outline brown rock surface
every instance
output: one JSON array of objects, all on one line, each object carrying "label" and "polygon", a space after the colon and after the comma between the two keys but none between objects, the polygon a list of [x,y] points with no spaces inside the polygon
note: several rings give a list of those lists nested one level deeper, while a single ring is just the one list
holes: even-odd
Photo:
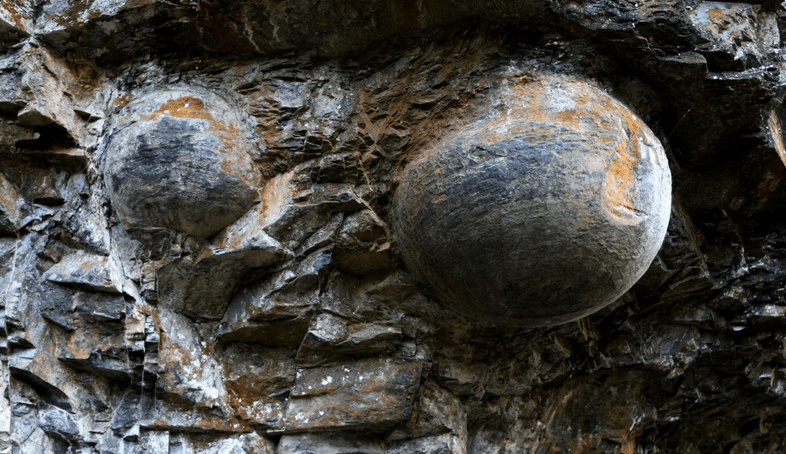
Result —
[{"label": "brown rock surface", "polygon": [[[492,454],[572,452],[593,453],[781,453],[786,448],[786,363],[784,352],[786,301],[786,191],[783,32],[786,8],[781,2],[494,0],[371,0],[321,1],[6,0],[0,2],[0,453],[38,453]],[[428,153],[473,135],[497,143],[529,121],[575,145],[615,119],[580,112],[585,129],[556,124],[529,102],[543,77],[569,88],[578,80],[632,122],[603,141],[603,170],[634,167],[617,144],[642,138],[662,145],[673,181],[669,225],[628,281],[602,301],[586,297],[598,275],[548,304],[564,307],[608,305],[586,317],[552,327],[525,328],[464,317],[419,280],[396,222],[396,202],[407,189],[406,170]],[[495,226],[474,234],[456,229],[454,237],[495,239],[519,264],[491,260],[471,266],[442,251],[425,254],[482,282],[527,266],[548,268],[553,255],[517,254],[516,237]],[[627,217],[632,186],[608,184],[586,198]],[[480,206],[491,195],[478,188],[465,190],[457,209]],[[611,264],[568,252],[570,263],[588,272]],[[451,288],[479,310],[493,310],[489,302]],[[582,103],[580,90],[564,90],[563,103]],[[607,246],[625,256],[636,253],[614,238]],[[507,181],[514,186],[532,176],[518,169]],[[561,271],[552,283],[581,280],[570,271]],[[530,277],[510,296],[545,282]],[[573,186],[562,185],[567,198],[581,205]],[[447,238],[441,226],[433,236]]]}]

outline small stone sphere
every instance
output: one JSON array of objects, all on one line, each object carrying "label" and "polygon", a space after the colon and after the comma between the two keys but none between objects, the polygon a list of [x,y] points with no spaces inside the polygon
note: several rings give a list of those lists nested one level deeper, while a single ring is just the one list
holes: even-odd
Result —
[{"label": "small stone sphere", "polygon": [[523,83],[507,85],[499,90],[496,108],[489,116],[467,126],[420,151],[405,167],[394,198],[392,214],[396,237],[406,266],[443,305],[477,321],[501,325],[528,327],[552,326],[585,317],[617,299],[641,277],[656,256],[666,232],[671,209],[671,176],[663,147],[653,133],[632,111],[591,83],[565,76],[548,74]]},{"label": "small stone sphere", "polygon": [[128,230],[161,227],[175,230],[206,239],[217,233],[240,217],[259,199],[260,175],[251,159],[249,135],[232,106],[220,97],[203,90],[193,89],[175,89],[147,93],[122,108],[109,135],[102,165],[103,175],[111,203],[122,223]]}]

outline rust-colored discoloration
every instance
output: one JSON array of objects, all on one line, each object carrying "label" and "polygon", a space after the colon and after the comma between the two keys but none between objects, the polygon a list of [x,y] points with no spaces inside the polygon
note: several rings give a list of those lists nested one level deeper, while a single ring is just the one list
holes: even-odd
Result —
[{"label": "rust-colored discoloration", "polygon": [[634,454],[637,445],[635,440],[627,440],[621,448],[620,452],[622,453],[620,454]]},{"label": "rust-colored discoloration", "polygon": [[[94,0],[74,0],[68,9],[59,14],[54,20],[58,25],[66,27],[76,25],[79,23],[87,23],[104,16],[100,4],[97,8],[93,8]],[[119,10],[125,10],[142,7],[155,4],[150,0],[125,0]],[[83,17],[84,12],[87,12],[87,15]]]},{"label": "rust-colored discoloration", "polygon": [[163,329],[159,329],[160,340],[159,345],[159,363],[162,367],[158,377],[161,383],[163,392],[178,395],[190,386],[206,384],[205,388],[199,390],[202,394],[194,403],[197,407],[210,408],[221,404],[221,396],[209,394],[217,385],[211,381],[214,377],[210,376],[208,370],[211,366],[212,358],[212,345],[205,344],[201,349],[189,349],[190,345],[183,345],[177,340],[186,336],[195,336],[195,333],[175,334],[179,331],[170,332],[165,328],[178,328],[177,324],[173,323]]},{"label": "rust-colored discoloration", "polygon": [[[178,98],[170,99],[161,105],[158,109],[147,115],[142,117],[143,121],[153,119],[163,115],[179,118],[194,119],[207,121],[210,125],[211,129],[217,132],[220,140],[230,149],[238,148],[239,132],[235,126],[215,119],[209,111],[202,100],[194,96],[183,96]],[[237,159],[225,159],[221,164],[221,168],[224,172],[233,173],[233,164],[238,164]]]},{"label": "rust-colored discoloration", "polygon": [[[70,8],[62,13],[56,20],[58,25],[65,26],[76,22],[81,14],[90,9],[94,0],[75,0]],[[91,11],[88,19],[94,19],[101,14],[96,11]]]},{"label": "rust-colored discoloration", "polygon": [[625,223],[636,223],[639,218],[636,214],[637,209],[635,205],[637,167],[641,160],[641,151],[637,135],[632,135],[632,139],[627,139],[627,130],[620,135],[621,140],[615,147],[616,154],[611,159],[605,177],[604,188],[602,197],[604,202],[609,208],[608,213],[619,221]]},{"label": "rust-colored discoloration", "polygon": [[[112,202],[123,221],[128,221],[132,229],[148,225],[168,228],[186,232],[201,238],[212,236],[242,216],[258,199],[262,178],[250,155],[252,145],[249,141],[242,116],[238,115],[236,108],[220,96],[204,90],[184,88],[172,91],[154,91],[140,94],[115,116],[113,128],[119,132],[112,136],[104,164],[104,172],[119,177],[106,179]],[[139,157],[143,142],[152,147],[154,157]],[[166,175],[164,169],[175,160],[182,164]],[[151,174],[144,169],[149,169],[156,173],[155,181],[147,181]],[[129,158],[136,161],[129,165]]]},{"label": "rust-colored discoloration", "polygon": [[12,224],[17,225],[19,214],[19,208],[20,194],[18,188],[12,183],[6,179],[4,175],[0,172],[0,213],[4,214]]},{"label": "rust-colored discoloration", "polygon": [[85,261],[78,267],[82,270],[87,272],[92,270],[93,268],[93,263],[91,262]]},{"label": "rust-colored discoloration", "polygon": [[[364,171],[373,173],[380,156],[384,156],[383,162],[392,162],[396,165],[391,170],[391,180],[398,181],[406,163],[416,158],[423,149],[465,126],[469,122],[493,110],[494,96],[485,96],[498,81],[496,72],[481,73],[471,86],[455,86],[452,82],[467,77],[468,66],[477,65],[482,68],[489,57],[481,53],[469,56],[467,60],[454,59],[450,56],[458,49],[450,48],[444,51],[435,51],[409,63],[408,68],[422,68],[415,71],[404,71],[396,74],[401,78],[394,84],[384,81],[373,81],[358,92],[359,114],[358,121],[358,135],[369,139],[361,150],[363,163],[374,161]],[[394,156],[386,155],[374,141],[396,132],[404,124],[412,135],[406,147]],[[424,91],[411,88],[422,84],[424,80],[432,80],[436,85]],[[424,12],[429,5],[423,5]]]},{"label": "rust-colored discoloration", "polygon": [[227,125],[226,123],[218,121],[210,113],[201,99],[193,96],[184,96],[168,100],[157,109],[150,114],[142,118],[142,120],[148,120],[156,117],[159,115],[168,115],[173,117],[205,120],[209,122],[213,130],[231,133],[237,133],[237,129],[232,125]]},{"label": "rust-colored discoloration", "polygon": [[224,382],[228,393],[227,397],[228,403],[237,413],[241,419],[258,426],[265,426],[275,429],[283,429],[285,410],[285,400],[280,397],[270,397],[283,389],[291,388],[295,377],[295,369],[293,360],[287,350],[267,349],[262,348],[252,349],[245,347],[241,350],[235,345],[229,345],[224,352],[223,373],[225,378]]},{"label": "rust-colored discoloration", "polygon": [[22,15],[11,1],[7,1],[0,4],[0,8],[4,9],[11,20],[16,27],[22,30],[26,30],[22,19],[28,19]]},{"label": "rust-colored discoloration", "polygon": [[[249,424],[236,417],[228,418],[222,418],[203,412],[197,412],[190,406],[188,401],[182,400],[179,403],[175,396],[168,395],[166,405],[167,410],[181,414],[188,415],[193,415],[196,422],[188,425],[188,430],[194,432],[199,432],[217,434],[249,433],[253,431]],[[145,424],[145,427],[149,429],[168,430],[176,431],[184,429],[179,425],[174,425],[166,419],[157,419]]]},{"label": "rust-colored discoloration", "polygon": [[[605,177],[601,198],[608,214],[619,223],[636,224],[642,220],[638,214],[641,208],[636,206],[638,168],[644,153],[642,146],[650,146],[651,134],[642,128],[640,120],[633,117],[631,112],[610,97],[597,91],[588,90],[574,81],[563,81],[556,85],[547,77],[532,83],[527,83],[513,88],[516,95],[526,100],[524,114],[546,132],[564,129],[581,133],[588,153],[598,155],[606,162]],[[548,101],[552,98],[550,90],[564,90],[574,104],[555,112],[555,106]],[[599,131],[617,131],[614,136],[597,133]],[[655,164],[659,163],[658,153],[652,153]],[[603,156],[610,147],[614,153]],[[583,212],[584,208],[576,205],[577,212]],[[588,160],[586,165],[591,165],[596,161]]]},{"label": "rust-colored discoloration", "polygon": [[[607,95],[586,89],[577,81],[566,78],[554,79],[554,76],[543,76],[536,79],[522,79],[509,84],[510,98],[520,103],[509,106],[508,111],[490,120],[485,127],[484,142],[494,143],[535,128],[541,131],[540,137],[527,133],[530,143],[553,140],[564,131],[569,131],[580,136],[587,154],[599,158],[586,160],[587,171],[605,171],[605,178],[602,193],[581,195],[601,198],[610,216],[618,222],[629,224],[640,222],[639,209],[635,204],[637,191],[636,182],[638,167],[644,154],[643,146],[651,147],[654,140],[650,133],[641,128],[640,121],[633,117],[631,112]],[[571,99],[565,106],[556,106],[551,102],[559,91],[558,99]],[[586,206],[566,199],[565,203],[572,204],[578,213],[584,213]],[[657,165],[661,159],[656,152],[649,155]],[[597,129],[617,132],[613,135],[596,133]],[[602,161],[606,165],[601,168],[591,168]],[[526,118],[523,123],[515,118]],[[575,222],[584,222],[580,217]]]},{"label": "rust-colored discoloration", "polygon": [[[247,167],[252,163],[245,156],[230,152],[234,150],[243,150],[247,148],[243,137],[236,126],[230,123],[216,119],[211,113],[203,100],[195,96],[188,95],[167,100],[158,108],[152,112],[141,117],[140,121],[147,121],[154,120],[162,116],[206,121],[224,146],[216,151],[222,154],[223,158],[220,164],[221,171],[233,175],[239,175],[244,178],[251,170]],[[259,187],[260,181],[256,180],[245,182],[252,187]]]},{"label": "rust-colored discoloration", "polygon": [[112,105],[116,107],[121,107],[126,105],[131,101],[132,97],[131,93],[126,93],[121,96],[118,97],[113,100]]},{"label": "rust-colored discoloration", "polygon": [[91,64],[84,62],[74,65],[73,71],[79,84],[80,84],[86,88],[92,88],[97,87],[98,79],[101,74],[101,70]]},{"label": "rust-colored discoloration", "polygon": [[715,6],[707,8],[707,15],[709,19],[720,27],[725,28],[729,25],[728,12],[725,8]]},{"label": "rust-colored discoloration", "polygon": [[712,27],[715,33],[726,33],[730,31],[736,38],[744,40],[755,39],[755,32],[744,28],[740,28],[740,24],[750,22],[755,20],[756,13],[752,5],[744,5],[740,8],[736,4],[735,7],[717,6],[710,6],[706,8],[706,16]]},{"label": "rust-colored discoloration", "polygon": [[[356,362],[347,366],[341,365],[301,370],[291,391],[287,409],[287,420],[286,429],[296,431],[347,427],[358,428],[387,428],[409,419],[417,383],[419,383],[421,364],[396,362],[375,359]],[[354,401],[354,405],[346,405],[346,400],[351,396]]]},{"label": "rust-colored discoloration", "polygon": [[[667,225],[670,183],[663,152],[654,135],[635,114],[596,85],[570,76],[547,73],[505,82],[487,97],[496,99],[496,106],[484,115],[416,151],[418,155],[407,165],[394,200],[395,228],[406,262],[445,304],[452,304],[463,314],[494,323],[527,326],[546,326],[582,317],[614,300],[631,286],[654,257]],[[494,263],[500,261],[516,271],[507,274],[502,270],[478,278],[477,267],[460,268],[459,263]],[[578,270],[574,258],[562,259],[563,251],[574,251],[611,265]],[[485,242],[491,233],[517,247],[505,247],[490,254]],[[547,270],[571,270],[555,274],[554,283],[547,283]],[[577,284],[566,284],[566,274],[579,275]],[[611,283],[607,286],[587,284],[594,272],[597,282]],[[581,297],[568,290],[571,285],[584,289]],[[476,238],[477,249],[469,238]]]},{"label": "rust-colored discoloration", "polygon": [[275,177],[267,182],[261,194],[261,204],[260,209],[263,214],[263,225],[271,225],[275,219],[282,215],[287,205],[289,205],[296,190],[293,186],[291,174],[284,174]]},{"label": "rust-colored discoloration", "polygon": [[786,164],[786,145],[784,144],[783,131],[778,117],[774,109],[770,113],[768,120],[768,127],[774,147],[785,166]]}]

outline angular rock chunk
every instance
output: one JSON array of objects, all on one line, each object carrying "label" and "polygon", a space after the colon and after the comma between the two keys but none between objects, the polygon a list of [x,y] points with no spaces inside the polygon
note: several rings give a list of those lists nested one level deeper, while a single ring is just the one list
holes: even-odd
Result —
[{"label": "angular rock chunk", "polygon": [[130,439],[139,437],[141,428],[155,428],[180,433],[184,432],[197,433],[247,433],[252,430],[247,424],[235,417],[228,417],[218,408],[208,408],[189,405],[177,400],[150,393],[139,394],[138,389],[127,392],[123,397],[120,405],[115,409],[109,426],[114,434]]},{"label": "angular rock chunk", "polygon": [[711,291],[714,283],[697,240],[697,231],[687,213],[681,206],[680,201],[675,201],[672,206],[671,215],[663,245],[648,270],[634,287],[637,292],[641,292],[661,298],[672,298],[689,293],[696,294],[701,291]]},{"label": "angular rock chunk", "polygon": [[52,406],[40,412],[39,417],[39,426],[47,435],[72,442],[77,441],[79,436],[79,429],[67,411],[56,407]]},{"label": "angular rock chunk", "polygon": [[386,453],[393,454],[417,453],[428,454],[466,454],[467,434],[467,415],[459,399],[446,390],[441,388],[428,379],[420,388],[418,398],[414,407],[412,416],[409,421],[396,429],[388,438],[388,448]]},{"label": "angular rock chunk", "polygon": [[225,404],[227,392],[223,382],[222,370],[216,359],[212,357],[205,341],[194,327],[192,322],[182,315],[163,308],[160,312],[160,336],[156,385],[158,394],[164,393],[203,408],[222,408]]},{"label": "angular rock chunk", "polygon": [[229,402],[239,416],[258,430],[279,430],[284,429],[286,404],[286,399],[295,377],[295,363],[289,349],[272,349],[255,345],[232,343],[225,347],[218,358],[223,367],[224,383],[227,389]]},{"label": "angular rock chunk", "polygon": [[208,434],[204,435],[180,433],[170,435],[167,454],[212,454],[216,453],[239,454],[275,454],[275,446],[272,441],[254,432],[247,433],[215,436]]},{"label": "angular rock chunk", "polygon": [[123,452],[129,452],[135,454],[169,454],[170,439],[170,435],[169,431],[153,430],[140,431],[139,437],[128,437],[124,442],[124,447]]},{"label": "angular rock chunk", "polygon": [[364,201],[356,194],[353,186],[345,183],[337,183],[315,184],[311,178],[304,175],[313,169],[314,162],[310,161],[297,166],[293,170],[270,179],[266,184],[262,196],[264,208],[263,224],[266,232],[290,249],[301,254],[322,246],[333,236],[345,213],[354,213],[364,208]]},{"label": "angular rock chunk", "polygon": [[20,41],[28,36],[32,30],[34,13],[27,2],[16,0],[11,0],[0,3],[0,50],[15,43]]},{"label": "angular rock chunk", "polygon": [[72,398],[64,391],[74,391],[71,380],[72,376],[60,374],[54,358],[33,348],[21,349],[16,348],[10,357],[8,363],[11,376],[30,386],[44,402],[68,411],[73,411]]},{"label": "angular rock chunk", "polygon": [[253,210],[224,231],[209,247],[202,250],[196,257],[188,256],[164,266],[157,273],[158,299],[166,306],[194,318],[218,320],[224,315],[229,297],[241,279],[262,271],[283,261],[291,255],[280,243],[263,231],[260,222],[260,210]]},{"label": "angular rock chunk", "polygon": [[20,209],[23,201],[19,192],[18,188],[5,178],[6,177],[0,172],[0,234],[13,234],[17,229],[20,216]]},{"label": "angular rock chunk", "polygon": [[459,399],[448,391],[440,387],[431,380],[426,380],[420,388],[411,419],[397,428],[387,439],[393,441],[418,438],[443,434],[447,432],[451,432],[460,437],[466,438],[466,413]]},{"label": "angular rock chunk", "polygon": [[372,323],[366,324],[350,324],[338,317],[328,314],[320,314],[309,329],[298,351],[297,360],[301,365],[314,365],[336,360],[389,353],[395,351],[402,338],[401,328]]},{"label": "angular rock chunk", "polygon": [[278,454],[310,454],[314,453],[325,454],[386,454],[383,443],[370,437],[355,436],[348,434],[299,434],[297,435],[285,435],[281,437],[278,448]]},{"label": "angular rock chunk", "polygon": [[420,363],[410,363],[379,359],[369,359],[328,367],[299,370],[288,402],[285,428],[287,432],[346,429],[383,430],[409,418],[420,378],[421,367]]},{"label": "angular rock chunk", "polygon": [[125,316],[125,298],[121,295],[110,295],[94,292],[84,292],[78,291],[74,294],[73,305],[73,311],[82,319],[93,322],[121,322]]},{"label": "angular rock chunk", "polygon": [[398,264],[398,258],[394,256],[391,250],[391,235],[387,226],[372,210],[366,209],[345,217],[344,223],[337,233],[335,243],[335,262],[338,267],[354,275],[368,275],[396,268]]},{"label": "angular rock chunk", "polygon": [[63,339],[58,339],[57,346],[57,358],[65,364],[80,370],[84,370],[116,380],[130,381],[132,374],[132,364],[128,355],[129,346],[126,340],[123,324],[117,323],[90,323],[85,320],[75,324],[73,333]]},{"label": "angular rock chunk", "polygon": [[763,11],[760,6],[741,2],[706,2],[692,10],[688,16],[691,24],[706,42],[697,47],[698,51],[706,57],[711,71],[742,71],[748,68],[759,66],[780,52],[779,32],[775,14]]},{"label": "angular rock chunk", "polygon": [[389,444],[385,454],[409,454],[413,453],[424,454],[465,454],[466,450],[465,441],[453,434],[443,434],[441,435],[405,440]]},{"label": "angular rock chunk", "polygon": [[[6,440],[11,431],[12,406],[11,401],[10,379],[5,378],[0,381],[0,448],[4,447],[1,441]],[[9,376],[6,363],[0,361],[0,372],[4,378]],[[4,355],[6,349],[4,345],[0,350]]]},{"label": "angular rock chunk", "polygon": [[266,345],[286,345],[295,347],[300,344],[311,322],[313,311],[319,297],[319,275],[330,262],[330,249],[323,249],[314,252],[302,261],[295,271],[287,270],[278,273],[245,288],[232,298],[219,329],[219,336],[226,341],[260,342]]},{"label": "angular rock chunk", "polygon": [[49,281],[68,286],[72,286],[116,294],[121,294],[120,285],[113,281],[112,274],[110,270],[110,261],[108,257],[92,255],[81,251],[65,257],[46,272],[43,277]]},{"label": "angular rock chunk", "polygon": [[[58,58],[50,49],[37,43],[27,43],[9,59],[0,59],[0,68],[5,69],[6,63],[11,63],[12,71],[2,71],[0,78],[0,112],[4,111],[16,115],[17,124],[33,127],[46,127],[49,134],[53,132],[65,140],[62,146],[58,146],[57,154],[64,153],[64,148],[87,147],[94,145],[97,138],[85,121],[77,115],[73,99],[84,94],[84,86],[75,82],[78,78],[71,67]],[[36,133],[34,139],[46,142],[46,134]],[[0,49],[2,44],[0,37]]]}]

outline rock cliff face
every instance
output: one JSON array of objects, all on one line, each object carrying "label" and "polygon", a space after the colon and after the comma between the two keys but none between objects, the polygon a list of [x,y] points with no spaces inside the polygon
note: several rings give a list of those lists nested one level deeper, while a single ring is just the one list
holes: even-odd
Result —
[{"label": "rock cliff face", "polygon": [[[780,31],[786,24],[786,6],[771,0],[740,2],[665,1],[469,0],[231,0],[1,0],[0,7],[0,453],[510,454],[515,453],[773,453],[786,451],[786,150],[782,128],[786,73]],[[539,329],[521,319],[535,313]],[[593,296],[600,287],[613,301]]]}]

